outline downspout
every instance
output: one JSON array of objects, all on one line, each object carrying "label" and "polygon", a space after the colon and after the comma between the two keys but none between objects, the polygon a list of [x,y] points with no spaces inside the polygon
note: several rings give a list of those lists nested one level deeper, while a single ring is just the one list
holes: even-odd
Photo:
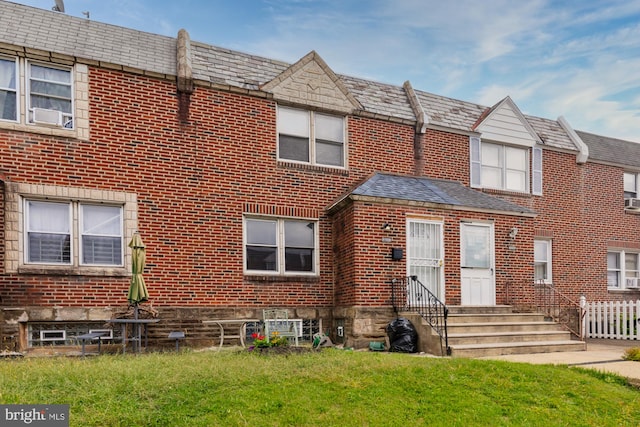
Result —
[{"label": "downspout", "polygon": [[572,128],[566,119],[561,115],[557,120],[560,125],[563,129],[568,135],[571,141],[575,144],[579,151],[576,157],[576,163],[583,164],[587,162],[589,155],[589,148],[582,140]]},{"label": "downspout", "polygon": [[407,96],[413,112],[416,117],[415,133],[414,138],[414,175],[419,176],[424,176],[425,161],[424,158],[426,126],[428,122],[428,118],[419,100],[415,91],[408,80],[404,82],[403,87]]},{"label": "downspout", "polygon": [[189,115],[190,97],[194,90],[193,73],[192,69],[191,52],[190,37],[188,33],[185,29],[180,29],[178,33],[177,42],[177,90],[178,112],[178,119],[183,124],[188,124],[189,120]]}]

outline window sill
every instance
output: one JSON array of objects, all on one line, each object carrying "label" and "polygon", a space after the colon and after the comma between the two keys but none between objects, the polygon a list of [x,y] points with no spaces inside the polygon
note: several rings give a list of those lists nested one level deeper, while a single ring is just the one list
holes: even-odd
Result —
[{"label": "window sill", "polygon": [[517,197],[530,197],[533,195],[530,193],[505,190],[497,189],[486,188],[482,188],[481,190],[486,193],[491,194],[496,194],[512,196]]},{"label": "window sill", "polygon": [[57,276],[61,275],[80,276],[94,276],[125,277],[130,275],[130,272],[124,267],[83,267],[65,266],[31,265],[23,265],[18,268],[18,274],[48,275]]},{"label": "window sill", "polygon": [[312,165],[313,164],[301,163],[288,162],[285,160],[277,160],[277,166],[281,168],[306,170],[307,171],[326,173],[337,175],[348,176],[349,172],[347,169],[328,166]]},{"label": "window sill", "polygon": [[637,288],[632,289],[626,288],[607,288],[608,293],[609,292],[616,293],[625,293],[640,292],[640,288],[636,289]]},{"label": "window sill", "polygon": [[41,126],[34,124],[23,124],[18,122],[8,121],[0,121],[0,129],[5,129],[39,134],[53,136],[57,136],[77,138],[78,137],[78,133],[76,129],[72,129],[54,126]]},{"label": "window sill", "polygon": [[293,282],[316,283],[320,281],[319,276],[297,275],[286,275],[288,276],[280,275],[248,275],[244,274],[243,278],[245,282],[253,283],[286,282]]}]

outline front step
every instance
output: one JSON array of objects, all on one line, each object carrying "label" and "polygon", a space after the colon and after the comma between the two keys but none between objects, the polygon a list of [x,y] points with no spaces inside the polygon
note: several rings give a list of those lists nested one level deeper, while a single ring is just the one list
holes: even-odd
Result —
[{"label": "front step", "polygon": [[475,358],[489,356],[493,356],[515,354],[528,354],[575,351],[586,351],[586,343],[581,341],[569,340],[563,341],[540,341],[507,343],[492,343],[452,346],[452,357],[458,357]]},{"label": "front step", "polygon": [[[447,324],[449,344],[452,357],[465,357],[470,358],[514,354],[527,354],[586,350],[586,342],[571,340],[571,334],[563,326],[548,319],[543,314],[535,313],[524,313],[514,312],[513,307],[507,306],[484,306],[480,307],[456,306],[450,306]],[[432,334],[430,326],[423,320],[422,327],[428,329]]]},{"label": "front step", "polygon": [[514,354],[541,353],[571,351],[586,351],[586,343],[579,341],[571,340],[571,334],[559,324],[545,318],[544,314],[534,313],[516,313],[510,306],[491,306],[489,307],[450,307],[448,321],[449,343],[453,357],[478,357]]}]

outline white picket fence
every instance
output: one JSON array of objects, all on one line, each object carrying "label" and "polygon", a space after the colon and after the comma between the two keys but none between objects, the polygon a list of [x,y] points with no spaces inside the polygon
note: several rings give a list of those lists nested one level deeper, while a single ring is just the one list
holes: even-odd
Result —
[{"label": "white picket fence", "polygon": [[635,301],[586,302],[583,306],[585,310],[585,316],[583,324],[584,330],[584,336],[588,338],[602,338],[626,340],[640,340],[640,300]]}]

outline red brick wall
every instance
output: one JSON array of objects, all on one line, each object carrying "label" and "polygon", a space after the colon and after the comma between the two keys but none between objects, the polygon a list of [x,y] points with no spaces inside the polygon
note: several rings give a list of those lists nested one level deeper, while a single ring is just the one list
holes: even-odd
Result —
[{"label": "red brick wall", "polygon": [[[108,70],[90,68],[90,142],[5,131],[0,132],[0,151],[6,175],[14,181],[114,190],[137,193],[139,208],[139,229],[147,248],[147,266],[145,273],[152,304],[159,306],[218,305],[247,306],[264,305],[331,306],[334,298],[333,280],[334,276],[332,226],[323,211],[351,187],[375,171],[410,174],[413,170],[413,127],[357,117],[349,117],[348,171],[339,171],[279,164],[276,160],[276,135],[275,102],[264,99],[200,88],[191,96],[189,125],[179,125],[175,85],[170,82]],[[320,220],[320,276],[315,279],[265,279],[258,277],[244,277],[242,267],[242,217],[247,204],[314,210]],[[127,277],[68,277],[11,275],[0,279],[0,292],[4,305],[102,306],[123,304],[128,286]]]},{"label": "red brick wall", "polygon": [[[336,260],[344,268],[354,259],[354,271],[342,282],[337,278],[337,289],[345,299],[336,299],[336,305],[383,306],[392,304],[390,283],[392,279],[406,276],[406,216],[420,216],[427,219],[443,220],[444,243],[445,247],[444,266],[446,304],[460,305],[460,224],[462,220],[493,221],[495,225],[496,289],[498,304],[507,304],[507,287],[514,294],[530,297],[531,291],[523,288],[522,284],[531,284],[533,280],[533,268],[532,219],[513,216],[442,210],[356,201],[335,215],[335,223],[353,221],[353,241],[345,237],[336,239],[336,254],[348,253],[353,246],[353,255],[346,260]],[[513,226],[523,230],[514,244],[508,237],[509,231]],[[391,258],[392,248],[403,248],[404,258],[398,261]],[[381,230],[383,223],[389,223],[393,228],[388,231]]]},{"label": "red brick wall", "polygon": [[424,150],[424,175],[434,178],[453,180],[468,185],[470,179],[469,136],[456,134],[438,130],[428,129],[425,135]]}]

